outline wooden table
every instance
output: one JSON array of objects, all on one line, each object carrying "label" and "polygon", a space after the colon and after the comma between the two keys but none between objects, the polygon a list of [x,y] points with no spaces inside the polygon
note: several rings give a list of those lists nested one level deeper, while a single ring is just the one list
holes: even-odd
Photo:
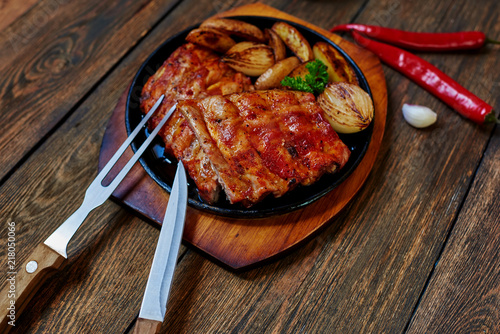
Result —
[{"label": "wooden table", "polygon": [[[497,126],[479,126],[464,119],[402,75],[384,66],[388,95],[388,109],[384,137],[372,172],[352,202],[314,238],[289,254],[257,268],[241,272],[227,270],[190,247],[183,246],[162,333],[441,333],[500,332],[500,134]],[[22,263],[37,244],[43,241],[80,204],[85,189],[96,175],[99,152],[107,122],[118,100],[143,60],[169,36],[210,16],[252,2],[243,0],[85,1],[6,1],[0,3],[0,195],[2,284],[7,284],[8,223],[15,223],[16,263]],[[115,202],[109,201],[92,213],[70,244],[68,266],[44,285],[20,317],[11,333],[129,333],[137,317],[158,235],[159,228]],[[428,31],[482,30],[498,40],[500,3],[490,0],[477,4],[468,1],[404,2],[399,0],[334,2],[273,0],[263,3],[326,29],[336,24],[352,22],[382,25],[409,30]],[[500,110],[500,47],[488,46],[479,51],[421,55]],[[417,130],[405,123],[400,110],[404,102],[428,106],[438,113],[438,122],[429,129]]]}]

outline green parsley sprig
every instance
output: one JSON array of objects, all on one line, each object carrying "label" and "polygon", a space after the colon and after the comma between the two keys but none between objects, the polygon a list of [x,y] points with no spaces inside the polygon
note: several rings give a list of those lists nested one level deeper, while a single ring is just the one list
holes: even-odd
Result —
[{"label": "green parsley sprig", "polygon": [[292,78],[287,76],[281,81],[281,85],[289,87],[295,90],[303,91],[315,94],[320,94],[325,88],[328,81],[328,76],[327,67],[321,60],[317,59],[313,61],[306,64],[306,68],[309,72],[309,74],[306,74],[304,78],[298,77]]}]

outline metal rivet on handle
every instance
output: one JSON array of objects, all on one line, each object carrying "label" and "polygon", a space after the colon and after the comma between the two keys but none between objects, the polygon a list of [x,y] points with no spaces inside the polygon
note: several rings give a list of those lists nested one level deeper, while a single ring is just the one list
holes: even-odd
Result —
[{"label": "metal rivet on handle", "polygon": [[31,261],[29,261],[26,265],[26,272],[29,273],[33,273],[37,270],[38,266],[37,262],[33,260]]}]

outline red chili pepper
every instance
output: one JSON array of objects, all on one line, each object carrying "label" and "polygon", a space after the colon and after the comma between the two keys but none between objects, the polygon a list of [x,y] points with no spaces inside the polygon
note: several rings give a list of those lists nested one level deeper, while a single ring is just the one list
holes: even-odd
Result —
[{"label": "red chili pepper", "polygon": [[475,31],[470,31],[447,33],[436,33],[412,32],[389,28],[371,25],[353,24],[346,24],[333,27],[330,32],[345,32],[356,31],[362,33],[367,36],[387,43],[399,46],[403,48],[420,51],[449,51],[479,49],[488,43],[500,44],[499,41],[488,39],[483,32]]},{"label": "red chili pepper", "polygon": [[364,37],[353,30],[352,34],[356,42],[374,53],[386,64],[403,74],[440,99],[463,116],[472,120],[480,124],[491,122],[499,122],[494,113],[492,107],[473,94],[463,87],[450,77],[428,62],[421,58],[411,53],[393,46],[372,40]]}]

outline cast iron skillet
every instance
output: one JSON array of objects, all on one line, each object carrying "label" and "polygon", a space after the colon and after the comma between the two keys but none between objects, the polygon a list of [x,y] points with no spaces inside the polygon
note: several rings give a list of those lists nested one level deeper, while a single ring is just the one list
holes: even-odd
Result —
[{"label": "cast iron skillet", "polygon": [[[193,181],[189,179],[189,195],[188,202],[193,207],[219,215],[244,218],[257,218],[286,213],[303,207],[322,197],[343,182],[355,169],[363,157],[368,147],[373,131],[373,123],[366,130],[353,134],[339,134],[340,138],[351,149],[351,157],[343,169],[336,173],[325,175],[314,184],[306,187],[300,185],[280,198],[269,196],[249,209],[237,204],[231,204],[227,201],[222,193],[218,202],[212,205],[207,204],[199,196]],[[172,52],[185,42],[185,38],[190,31],[199,25],[195,25],[171,37],[152,53],[142,65],[134,78],[127,97],[125,116],[127,133],[130,134],[140,121],[142,117],[139,100],[142,89],[150,76],[154,74]],[[140,162],[146,171],[161,187],[170,193],[177,163],[175,158],[164,154],[164,148],[162,140],[158,136],[143,155]],[[354,69],[361,87],[372,96],[371,92],[365,77],[359,68],[345,52],[325,37],[301,25],[283,20],[279,20],[289,23],[300,31],[312,46],[319,41],[327,42],[340,51]],[[255,16],[239,16],[234,18],[253,24],[262,29],[271,27],[279,19]],[[148,135],[147,128],[143,130],[132,143],[132,148],[135,152]]]}]

